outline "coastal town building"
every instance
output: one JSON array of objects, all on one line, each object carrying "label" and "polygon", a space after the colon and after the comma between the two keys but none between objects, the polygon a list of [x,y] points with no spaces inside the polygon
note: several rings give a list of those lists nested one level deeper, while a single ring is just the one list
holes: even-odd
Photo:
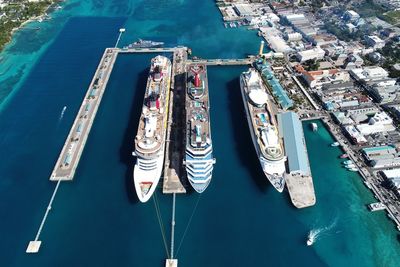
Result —
[{"label": "coastal town building", "polygon": [[385,45],[385,41],[384,41],[377,36],[375,35],[370,35],[365,37],[365,40],[368,45],[374,49],[380,49],[384,47]]},{"label": "coastal town building", "polygon": [[365,121],[369,118],[367,117],[379,112],[378,108],[374,106],[367,105],[362,107],[358,106],[350,107],[352,108],[342,109],[342,111],[337,111],[332,113],[333,117],[338,124],[341,125],[353,125],[358,124],[363,121]]},{"label": "coastal town building", "polygon": [[395,85],[381,86],[378,84],[374,84],[373,86],[369,87],[369,91],[370,93],[374,98],[377,102],[383,104],[395,101],[400,99],[400,85]]},{"label": "coastal town building", "polygon": [[382,170],[381,172],[381,175],[390,182],[390,184],[398,190],[400,189],[400,168],[395,168],[393,169]]},{"label": "coastal town building", "polygon": [[356,80],[362,82],[367,82],[369,81],[376,80],[388,77],[388,72],[384,69],[382,67],[376,66],[371,66],[369,67],[359,68],[350,70],[349,72],[352,77]]},{"label": "coastal town building", "polygon": [[356,12],[353,10],[348,10],[344,13],[343,18],[344,20],[352,22],[356,22],[359,18],[360,20],[360,15]]},{"label": "coastal town building", "polygon": [[335,44],[339,41],[338,40],[336,37],[336,36],[329,34],[315,34],[317,35],[310,36],[309,39],[315,46],[321,46],[331,44]]},{"label": "coastal town building", "polygon": [[251,5],[249,4],[235,4],[234,6],[234,10],[235,10],[238,16],[242,17],[251,16],[253,13],[253,9]]},{"label": "coastal town building", "polygon": [[369,119],[368,123],[363,123],[355,125],[349,125],[344,127],[345,132],[349,137],[352,142],[356,144],[365,144],[369,140],[365,137],[369,135],[395,131],[396,128],[393,126],[393,122],[391,118],[384,112],[377,112],[373,117]]},{"label": "coastal town building", "polygon": [[303,132],[303,128],[297,114],[293,112],[286,112],[278,115],[278,119],[280,128],[280,132],[283,138],[285,150],[288,160],[289,173],[299,175],[311,175],[311,173],[306,150],[306,146]]},{"label": "coastal town building", "polygon": [[286,42],[282,37],[282,33],[278,30],[276,28],[268,27],[262,27],[259,29],[261,34],[267,42],[272,50],[275,52],[287,53],[292,51],[292,47],[291,49]]},{"label": "coastal town building", "polygon": [[304,62],[308,60],[318,60],[323,59],[325,55],[325,51],[321,48],[320,47],[316,47],[311,49],[297,52],[296,56],[299,61],[300,62]]},{"label": "coastal town building", "polygon": [[386,145],[384,146],[370,147],[361,149],[363,155],[367,161],[371,161],[381,159],[395,158],[398,154],[396,147],[392,145]]},{"label": "coastal town building", "polygon": [[393,121],[391,117],[385,112],[382,111],[377,113],[371,118],[369,119],[368,123],[364,123],[362,124],[356,125],[357,130],[363,135],[369,135],[375,133],[392,131],[396,129],[393,125]]},{"label": "coastal town building", "polygon": [[309,86],[309,87],[314,88],[323,86],[324,84],[328,84],[346,82],[350,81],[350,76],[348,72],[349,71],[338,69],[321,70],[311,71],[306,71],[303,66],[299,65],[298,64],[295,68],[297,72],[301,73],[303,78]]}]

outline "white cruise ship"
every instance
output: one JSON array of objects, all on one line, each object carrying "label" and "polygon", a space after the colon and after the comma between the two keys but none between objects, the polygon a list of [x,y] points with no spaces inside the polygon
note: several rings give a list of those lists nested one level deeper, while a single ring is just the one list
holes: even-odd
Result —
[{"label": "white cruise ship", "polygon": [[187,78],[187,83],[186,102],[185,106],[186,112],[186,147],[185,162],[188,180],[196,192],[201,193],[209,186],[212,177],[213,165],[216,161],[213,157],[213,150],[211,137],[208,88],[206,65],[188,65]]},{"label": "white cruise ship", "polygon": [[286,169],[285,163],[286,159],[284,153],[282,141],[279,135],[275,117],[270,105],[268,104],[270,100],[265,87],[262,83],[261,75],[256,70],[251,68],[249,71],[242,73],[240,77],[242,98],[244,103],[247,118],[253,142],[259,161],[266,176],[270,182],[278,192],[282,192],[284,188],[285,184],[284,176]]},{"label": "white cruise ship", "polygon": [[163,56],[157,56],[151,60],[151,66],[147,83],[141,115],[137,133],[135,140],[135,150],[132,154],[137,157],[133,175],[136,192],[140,202],[147,202],[154,192],[160,179],[163,166],[165,145],[166,127],[168,113],[168,109],[171,69],[171,63],[169,59]]}]

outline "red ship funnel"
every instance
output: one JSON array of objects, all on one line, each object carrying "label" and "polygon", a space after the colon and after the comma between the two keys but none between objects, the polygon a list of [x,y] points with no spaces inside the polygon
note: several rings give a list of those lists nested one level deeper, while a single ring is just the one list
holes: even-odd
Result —
[{"label": "red ship funnel", "polygon": [[194,81],[194,86],[196,87],[200,87],[201,85],[200,75],[197,73],[196,73]]}]

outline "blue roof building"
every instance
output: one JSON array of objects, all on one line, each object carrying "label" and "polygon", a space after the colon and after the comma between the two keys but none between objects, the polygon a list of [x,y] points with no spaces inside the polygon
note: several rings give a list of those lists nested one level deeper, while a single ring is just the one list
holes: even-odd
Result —
[{"label": "blue roof building", "polygon": [[288,158],[289,173],[294,173],[302,175],[311,175],[308,157],[306,147],[302,125],[297,114],[293,112],[287,112],[279,114],[278,113],[278,117],[280,134],[283,138],[286,155]]},{"label": "blue roof building", "polygon": [[269,84],[273,94],[282,108],[286,110],[292,107],[293,107],[293,102],[289,97],[284,89],[276,78],[268,63],[261,60],[259,60],[256,64],[257,69],[261,72],[262,76],[266,79]]}]

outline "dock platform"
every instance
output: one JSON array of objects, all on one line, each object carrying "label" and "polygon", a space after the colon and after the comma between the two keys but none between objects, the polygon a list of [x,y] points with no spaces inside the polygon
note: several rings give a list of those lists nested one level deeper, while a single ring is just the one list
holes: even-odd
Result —
[{"label": "dock platform", "polygon": [[30,241],[26,250],[26,253],[38,253],[41,245],[41,241]]},{"label": "dock platform", "polygon": [[254,58],[236,59],[196,59],[188,60],[187,63],[190,64],[202,64],[210,66],[215,65],[213,66],[217,66],[232,65],[230,66],[239,65],[251,65],[254,63],[255,59],[255,56]]},{"label": "dock platform", "polygon": [[288,173],[285,174],[285,179],[291,200],[294,206],[299,209],[315,205],[316,201],[316,197],[313,182],[304,135],[302,123],[301,123],[297,114],[293,112],[285,112],[278,115],[280,133],[283,138],[286,154],[288,158]]},{"label": "dock platform", "polygon": [[183,50],[187,51],[188,48],[183,46],[177,46],[179,47],[174,47],[166,48],[168,47],[162,48],[122,48],[116,49],[118,53],[124,54],[135,53],[164,53],[162,52],[169,53],[173,53],[178,50]]},{"label": "dock platform", "polygon": [[176,259],[167,259],[165,265],[165,267],[177,267],[178,265],[178,260]]},{"label": "dock platform", "polygon": [[118,49],[107,48],[103,55],[85,96],[75,120],[56,163],[50,178],[51,181],[57,181],[61,180],[65,181],[72,180],[78,165],[82,153],[92,126],[95,117],[103,95],[118,53]]},{"label": "dock platform", "polygon": [[314,189],[312,177],[308,175],[301,175],[287,174],[285,177],[286,183],[292,203],[297,208],[303,208],[307,207],[312,206],[316,203],[316,199]]},{"label": "dock platform", "polygon": [[185,173],[183,169],[183,157],[185,145],[184,138],[184,109],[181,105],[184,105],[185,89],[185,66],[187,58],[187,51],[185,47],[174,51],[173,58],[173,64],[171,88],[169,103],[169,109],[167,129],[167,133],[165,153],[163,188],[163,194],[182,193],[186,193],[185,184]]}]

